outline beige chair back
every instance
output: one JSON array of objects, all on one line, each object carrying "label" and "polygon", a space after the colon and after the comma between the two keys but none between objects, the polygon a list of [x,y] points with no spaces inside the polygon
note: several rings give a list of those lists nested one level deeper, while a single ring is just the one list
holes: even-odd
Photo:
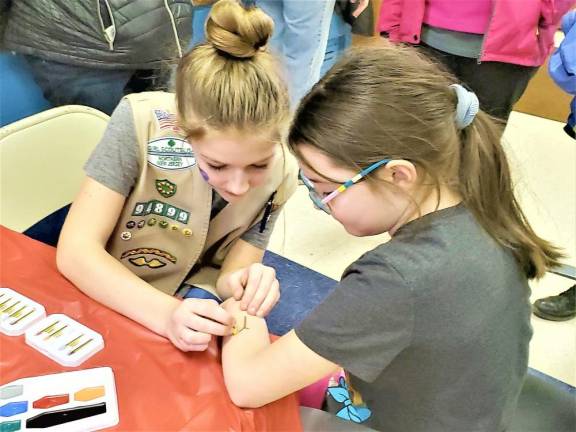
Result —
[{"label": "beige chair back", "polygon": [[62,207],[72,202],[78,191],[84,175],[82,167],[95,146],[101,138],[109,120],[107,115],[88,107],[71,105],[48,110],[0,128],[0,224],[19,232],[24,231],[38,221]]}]

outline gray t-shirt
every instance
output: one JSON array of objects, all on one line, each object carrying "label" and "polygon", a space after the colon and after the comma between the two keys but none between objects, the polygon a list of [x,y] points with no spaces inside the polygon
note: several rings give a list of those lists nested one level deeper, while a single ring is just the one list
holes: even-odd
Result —
[{"label": "gray t-shirt", "polygon": [[[131,192],[137,181],[140,171],[140,160],[138,144],[131,106],[127,100],[122,100],[114,112],[102,138],[86,163],[84,168],[87,175],[101,184],[127,197]],[[260,232],[260,223],[255,225],[241,236],[243,240],[261,249],[266,249],[275,223],[281,209],[281,207],[272,212],[263,232]],[[228,203],[213,189],[211,218],[215,217]]]},{"label": "gray t-shirt", "polygon": [[[527,367],[528,347],[532,333],[530,322],[529,286],[512,254],[497,244],[481,227],[463,204],[424,216],[402,227],[390,241],[365,254],[346,270],[338,287],[295,331],[303,343],[320,355],[342,366],[348,373],[349,380],[329,389],[328,406],[335,406],[340,417],[364,420],[367,425],[388,432],[499,432],[505,430],[512,416]],[[362,397],[365,407],[355,399],[354,395]],[[354,389],[349,398],[347,385]]]}]

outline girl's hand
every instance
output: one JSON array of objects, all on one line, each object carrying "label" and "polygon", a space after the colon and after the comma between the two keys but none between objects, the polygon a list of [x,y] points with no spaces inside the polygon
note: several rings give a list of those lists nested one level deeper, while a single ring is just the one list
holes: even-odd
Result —
[{"label": "girl's hand", "polygon": [[173,311],[170,317],[166,332],[168,339],[178,348],[183,351],[202,351],[206,350],[211,339],[212,335],[223,336],[231,334],[231,329],[234,322],[232,317],[227,311],[220,307],[216,301],[205,299],[184,299]]},{"label": "girl's hand", "polygon": [[246,311],[250,314],[262,317],[266,316],[278,301],[280,297],[280,292],[279,283],[274,269],[259,263],[254,263],[247,267],[228,274],[224,282],[228,285],[228,289],[232,294],[235,299],[240,301],[240,306],[241,310]]}]

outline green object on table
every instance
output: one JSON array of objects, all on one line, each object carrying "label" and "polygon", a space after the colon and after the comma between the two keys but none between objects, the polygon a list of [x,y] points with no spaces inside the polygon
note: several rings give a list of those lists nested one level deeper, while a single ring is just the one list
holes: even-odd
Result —
[{"label": "green object on table", "polygon": [[0,389],[0,399],[8,399],[19,396],[23,394],[23,386],[21,385],[12,385],[1,388]]},{"label": "green object on table", "polygon": [[0,432],[12,432],[19,431],[21,428],[21,421],[19,420],[14,420],[16,421],[12,421],[4,422],[0,423]]}]

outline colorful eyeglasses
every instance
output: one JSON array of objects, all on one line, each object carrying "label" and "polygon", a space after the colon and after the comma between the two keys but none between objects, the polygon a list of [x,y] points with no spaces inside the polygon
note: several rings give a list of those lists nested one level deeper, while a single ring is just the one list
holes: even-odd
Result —
[{"label": "colorful eyeglasses", "polygon": [[307,188],[309,192],[309,196],[316,208],[322,210],[328,214],[331,214],[331,210],[327,204],[337,196],[364,178],[369,174],[379,168],[386,165],[391,159],[384,159],[377,162],[362,170],[356,175],[342,184],[336,189],[325,197],[322,197],[315,189],[311,181],[305,176],[300,169],[299,176],[303,183]]}]

